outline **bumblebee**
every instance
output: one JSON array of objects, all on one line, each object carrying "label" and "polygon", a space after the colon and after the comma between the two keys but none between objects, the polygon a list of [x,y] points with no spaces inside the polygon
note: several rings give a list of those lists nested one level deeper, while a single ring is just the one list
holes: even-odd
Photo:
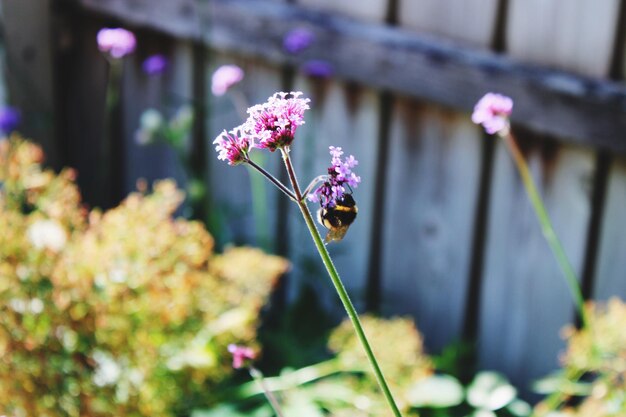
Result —
[{"label": "bumblebee", "polygon": [[318,222],[329,230],[325,238],[325,243],[327,244],[332,241],[338,241],[342,240],[350,226],[356,218],[358,210],[356,203],[351,194],[344,194],[336,199],[334,207],[320,208],[318,211]]}]

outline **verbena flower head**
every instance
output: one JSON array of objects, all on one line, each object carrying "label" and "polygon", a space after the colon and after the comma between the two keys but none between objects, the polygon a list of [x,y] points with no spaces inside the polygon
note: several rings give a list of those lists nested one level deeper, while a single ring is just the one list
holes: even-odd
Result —
[{"label": "verbena flower head", "polygon": [[273,152],[277,149],[289,146],[293,140],[298,126],[304,125],[304,113],[309,107],[310,98],[300,98],[301,92],[279,92],[270,97],[266,103],[253,106],[248,109],[249,118],[246,122],[247,128],[255,137],[258,141],[257,147],[267,149]]},{"label": "verbena flower head", "polygon": [[167,59],[164,55],[160,54],[156,54],[150,56],[146,58],[142,64],[142,68],[145,73],[149,75],[158,75],[163,73],[167,68],[169,63]]},{"label": "verbena flower head", "polygon": [[217,96],[221,96],[225,94],[229,88],[238,83],[244,78],[244,71],[239,66],[233,65],[222,65],[212,74],[212,93]]},{"label": "verbena flower head", "polygon": [[506,96],[495,93],[487,93],[475,106],[472,116],[472,121],[477,124],[481,124],[488,134],[494,134],[506,130],[509,125],[509,117],[513,108],[513,100]]},{"label": "verbena flower head", "polygon": [[239,126],[229,132],[225,130],[214,140],[215,148],[218,153],[218,159],[226,161],[229,165],[234,166],[248,161],[250,148],[253,146],[253,140],[247,135],[243,126]]},{"label": "verbena flower head", "polygon": [[136,39],[133,33],[123,28],[102,28],[97,35],[97,41],[100,51],[109,53],[115,59],[121,58],[133,52],[136,46]]},{"label": "verbena flower head", "polygon": [[246,360],[251,360],[255,359],[256,355],[253,349],[248,347],[235,345],[236,344],[230,344],[228,347],[228,351],[232,354],[233,358],[233,365],[232,363],[233,368],[238,369],[244,366]]},{"label": "verbena flower head", "polygon": [[295,28],[286,34],[283,40],[283,46],[284,50],[290,53],[294,54],[300,52],[305,49],[309,47],[314,41],[315,37],[314,33],[310,30],[305,28]]},{"label": "verbena flower head", "polygon": [[0,129],[4,134],[8,134],[12,132],[20,124],[21,120],[21,113],[18,109],[13,107],[8,106],[0,108]]},{"label": "verbena flower head", "polygon": [[341,147],[330,146],[331,161],[331,165],[328,169],[328,177],[326,181],[312,193],[307,196],[309,200],[315,202],[319,201],[322,206],[326,208],[335,206],[335,201],[339,198],[343,196],[346,191],[346,184],[352,188],[356,188],[362,179],[351,171],[359,163],[351,154],[348,158],[341,159],[343,152]]}]

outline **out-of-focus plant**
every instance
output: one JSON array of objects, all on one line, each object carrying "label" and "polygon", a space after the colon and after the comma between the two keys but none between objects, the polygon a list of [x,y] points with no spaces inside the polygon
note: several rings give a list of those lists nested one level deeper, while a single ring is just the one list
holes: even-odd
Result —
[{"label": "out-of-focus plant", "polygon": [[[575,407],[565,407],[560,411],[561,415],[569,417],[620,417],[626,415],[626,303],[614,297],[605,304],[587,303],[586,308],[590,326],[580,329],[569,327],[564,332],[568,345],[562,358],[563,370],[539,382],[535,388],[544,393],[560,392],[569,397],[582,397],[580,404]],[[547,415],[545,404],[538,404],[535,415]]]},{"label": "out-of-focus plant", "polygon": [[42,155],[41,148],[15,137],[0,142],[0,310],[0,414],[20,416],[165,416],[187,414],[191,406],[210,403],[214,389],[230,375],[230,357],[227,348],[230,343],[254,343],[259,312],[276,280],[287,268],[286,262],[253,249],[232,249],[221,255],[212,254],[212,238],[200,224],[170,217],[184,196],[170,180],[158,183],[151,194],[132,193],[120,206],[105,213],[86,211],[82,206],[72,170],[64,170],[58,175],[41,168]]}]

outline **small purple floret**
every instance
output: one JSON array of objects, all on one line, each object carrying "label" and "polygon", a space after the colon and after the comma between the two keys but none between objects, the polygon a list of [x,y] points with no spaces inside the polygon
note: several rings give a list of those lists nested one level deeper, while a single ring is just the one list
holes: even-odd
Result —
[{"label": "small purple floret", "polygon": [[109,53],[114,58],[118,59],[133,52],[136,46],[136,39],[133,33],[123,28],[102,28],[97,35],[97,41],[100,51]]},{"label": "small purple floret", "polygon": [[346,191],[346,184],[351,188],[356,188],[362,179],[351,171],[353,168],[358,165],[358,161],[351,155],[342,161],[341,158],[343,152],[341,147],[329,146],[331,158],[331,167],[328,168],[328,177],[326,181],[312,193],[307,196],[310,201],[315,202],[319,201],[322,207],[326,208],[335,206],[337,199],[343,196]]},{"label": "small purple floret", "polygon": [[323,78],[327,78],[333,75],[334,71],[332,66],[329,62],[322,60],[311,60],[304,63],[302,67],[302,71],[307,75],[314,77]]},{"label": "small purple floret", "polygon": [[487,93],[475,106],[472,116],[472,122],[482,125],[488,134],[495,134],[506,130],[509,125],[509,117],[513,108],[513,100],[506,96],[495,93]]},{"label": "small purple floret", "polygon": [[284,50],[290,53],[295,54],[300,52],[306,49],[315,41],[315,37],[314,33],[310,30],[305,28],[295,28],[286,34],[283,40],[283,44]]},{"label": "small purple floret", "polygon": [[163,73],[167,68],[169,63],[167,59],[164,55],[160,54],[156,54],[150,56],[146,58],[142,64],[142,68],[145,73],[149,75],[158,75]]},{"label": "small purple floret", "polygon": [[232,363],[233,368],[238,369],[242,368],[244,365],[246,360],[251,360],[255,359],[256,355],[253,349],[248,347],[235,345],[236,344],[231,344],[228,346],[228,350],[233,356],[233,365]]},{"label": "small purple floret", "polygon": [[234,166],[249,161],[249,156],[248,155],[253,143],[249,136],[244,132],[244,126],[239,126],[229,132],[225,130],[213,141],[215,148],[218,153],[218,159],[226,161],[229,165]]},{"label": "small purple floret", "polygon": [[0,108],[0,129],[4,134],[8,134],[17,128],[21,121],[21,113],[18,108],[8,106]]}]

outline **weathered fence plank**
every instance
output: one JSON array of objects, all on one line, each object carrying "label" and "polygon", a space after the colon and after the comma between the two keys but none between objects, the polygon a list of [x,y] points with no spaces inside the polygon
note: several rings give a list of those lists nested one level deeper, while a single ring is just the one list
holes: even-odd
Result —
[{"label": "weathered fence plank", "polygon": [[6,102],[8,92],[12,104],[20,109],[23,120],[19,131],[42,145],[47,157],[47,162],[58,168],[60,163],[55,139],[53,85],[53,65],[52,52],[54,44],[51,40],[52,30],[52,18],[50,12],[51,0],[25,0],[21,1],[2,1],[2,23],[4,42],[3,48],[6,58],[3,75],[9,90],[2,94]]},{"label": "weathered fence plank", "polygon": [[380,22],[386,15],[389,0],[362,0],[357,3],[355,8],[355,3],[331,0],[296,0],[296,3],[315,9],[319,9],[336,13],[343,14],[360,19],[369,21]]},{"label": "weathered fence plank", "polygon": [[[558,331],[574,319],[574,309],[571,295],[558,265],[545,240],[518,173],[503,144],[499,143],[497,147],[492,188],[484,277],[481,301],[479,336],[480,363],[483,367],[503,371],[520,387],[527,388],[530,381],[557,367],[559,350],[564,346]],[[527,155],[531,170],[552,220],[554,227],[575,270],[582,271],[587,230],[590,213],[590,198],[594,164],[593,154],[587,150],[570,147],[560,147],[548,142],[535,142],[535,146],[529,145],[530,138],[521,136],[519,141],[530,150]]]},{"label": "weathered fence plank", "polygon": [[[195,11],[205,16],[191,19],[178,12],[164,18],[158,10],[162,0],[129,3],[121,0],[112,0],[105,3],[94,0],[71,0],[85,8],[119,17],[136,24],[157,28],[177,36],[202,40],[218,49],[262,58],[278,65],[288,63],[298,66],[313,56],[331,62],[338,77],[360,82],[375,88],[384,88],[462,110],[470,110],[478,98],[488,91],[499,91],[516,98],[516,109],[512,119],[538,132],[577,142],[626,153],[626,139],[619,133],[626,130],[624,106],[626,102],[626,87],[618,83],[589,78],[520,63],[504,55],[466,49],[426,35],[419,35],[387,26],[362,22],[333,13],[317,12],[293,5],[257,0],[217,0],[210,2],[210,8]],[[282,46],[283,36],[290,30],[303,24],[312,29],[320,42],[310,48],[305,54],[291,55],[285,53]]]},{"label": "weathered fence plank", "polygon": [[[136,190],[137,179],[143,178],[151,185],[155,180],[170,177],[176,179],[181,188],[186,180],[183,168],[175,150],[160,139],[155,144],[140,145],[136,137],[142,113],[151,108],[160,111],[166,121],[183,105],[191,105],[191,72],[192,60],[191,45],[187,42],[179,42],[165,41],[161,38],[151,39],[147,36],[139,36],[139,43],[144,52],[143,54],[135,54],[129,57],[125,68],[122,98],[124,111],[125,163],[124,194]],[[145,50],[167,56],[168,66],[165,72],[159,75],[148,75],[143,71],[142,64],[147,57]]]},{"label": "weathered fence plank", "polygon": [[614,295],[626,300],[626,258],[623,251],[626,246],[626,222],[624,222],[624,207],[626,207],[626,161],[622,158],[615,160],[611,169],[607,192],[606,202],[601,230],[601,235],[595,282],[592,292],[593,298],[597,300],[605,300]]},{"label": "weathered fence plank", "polygon": [[498,0],[472,0],[460,2],[456,1],[434,0],[399,0],[398,13],[399,24],[403,27],[431,33],[455,40],[461,43],[485,48],[489,47],[493,39],[495,29],[498,4]]},{"label": "weathered fence plank", "polygon": [[416,318],[418,327],[424,334],[427,346],[434,351],[438,351],[447,344],[461,337],[468,285],[474,215],[474,210],[479,189],[482,135],[465,115],[422,103],[418,104],[399,99],[394,109],[385,196],[381,202],[385,205],[383,259],[383,311],[411,315]]},{"label": "weathered fence plank", "polygon": [[[208,149],[209,181],[209,191],[212,203],[211,211],[213,218],[211,225],[220,229],[214,231],[220,245],[227,243],[265,245],[267,249],[274,249],[275,239],[272,235],[275,228],[277,194],[273,187],[263,179],[259,182],[260,177],[258,173],[248,170],[245,166],[230,167],[226,162],[218,160],[212,144]],[[247,106],[264,102],[276,91],[280,91],[281,81],[280,69],[257,61],[226,54],[212,54],[206,74],[209,80],[207,92],[210,112],[207,131],[209,143],[224,129],[231,130],[245,121]],[[227,64],[239,65],[246,73],[242,82],[236,85],[224,96],[214,96],[210,90],[210,78],[217,67]],[[271,172],[275,172],[278,161],[266,156],[264,164]],[[253,198],[252,187],[254,183],[257,188]],[[267,242],[259,241],[265,233]],[[255,152],[262,155],[266,152]]]},{"label": "weathered fence plank", "polygon": [[609,71],[616,41],[615,37],[618,20],[620,0],[605,0],[600,2],[592,0],[511,0],[509,6],[507,33],[507,51],[521,60],[573,71],[583,74],[599,77],[605,77]]}]

